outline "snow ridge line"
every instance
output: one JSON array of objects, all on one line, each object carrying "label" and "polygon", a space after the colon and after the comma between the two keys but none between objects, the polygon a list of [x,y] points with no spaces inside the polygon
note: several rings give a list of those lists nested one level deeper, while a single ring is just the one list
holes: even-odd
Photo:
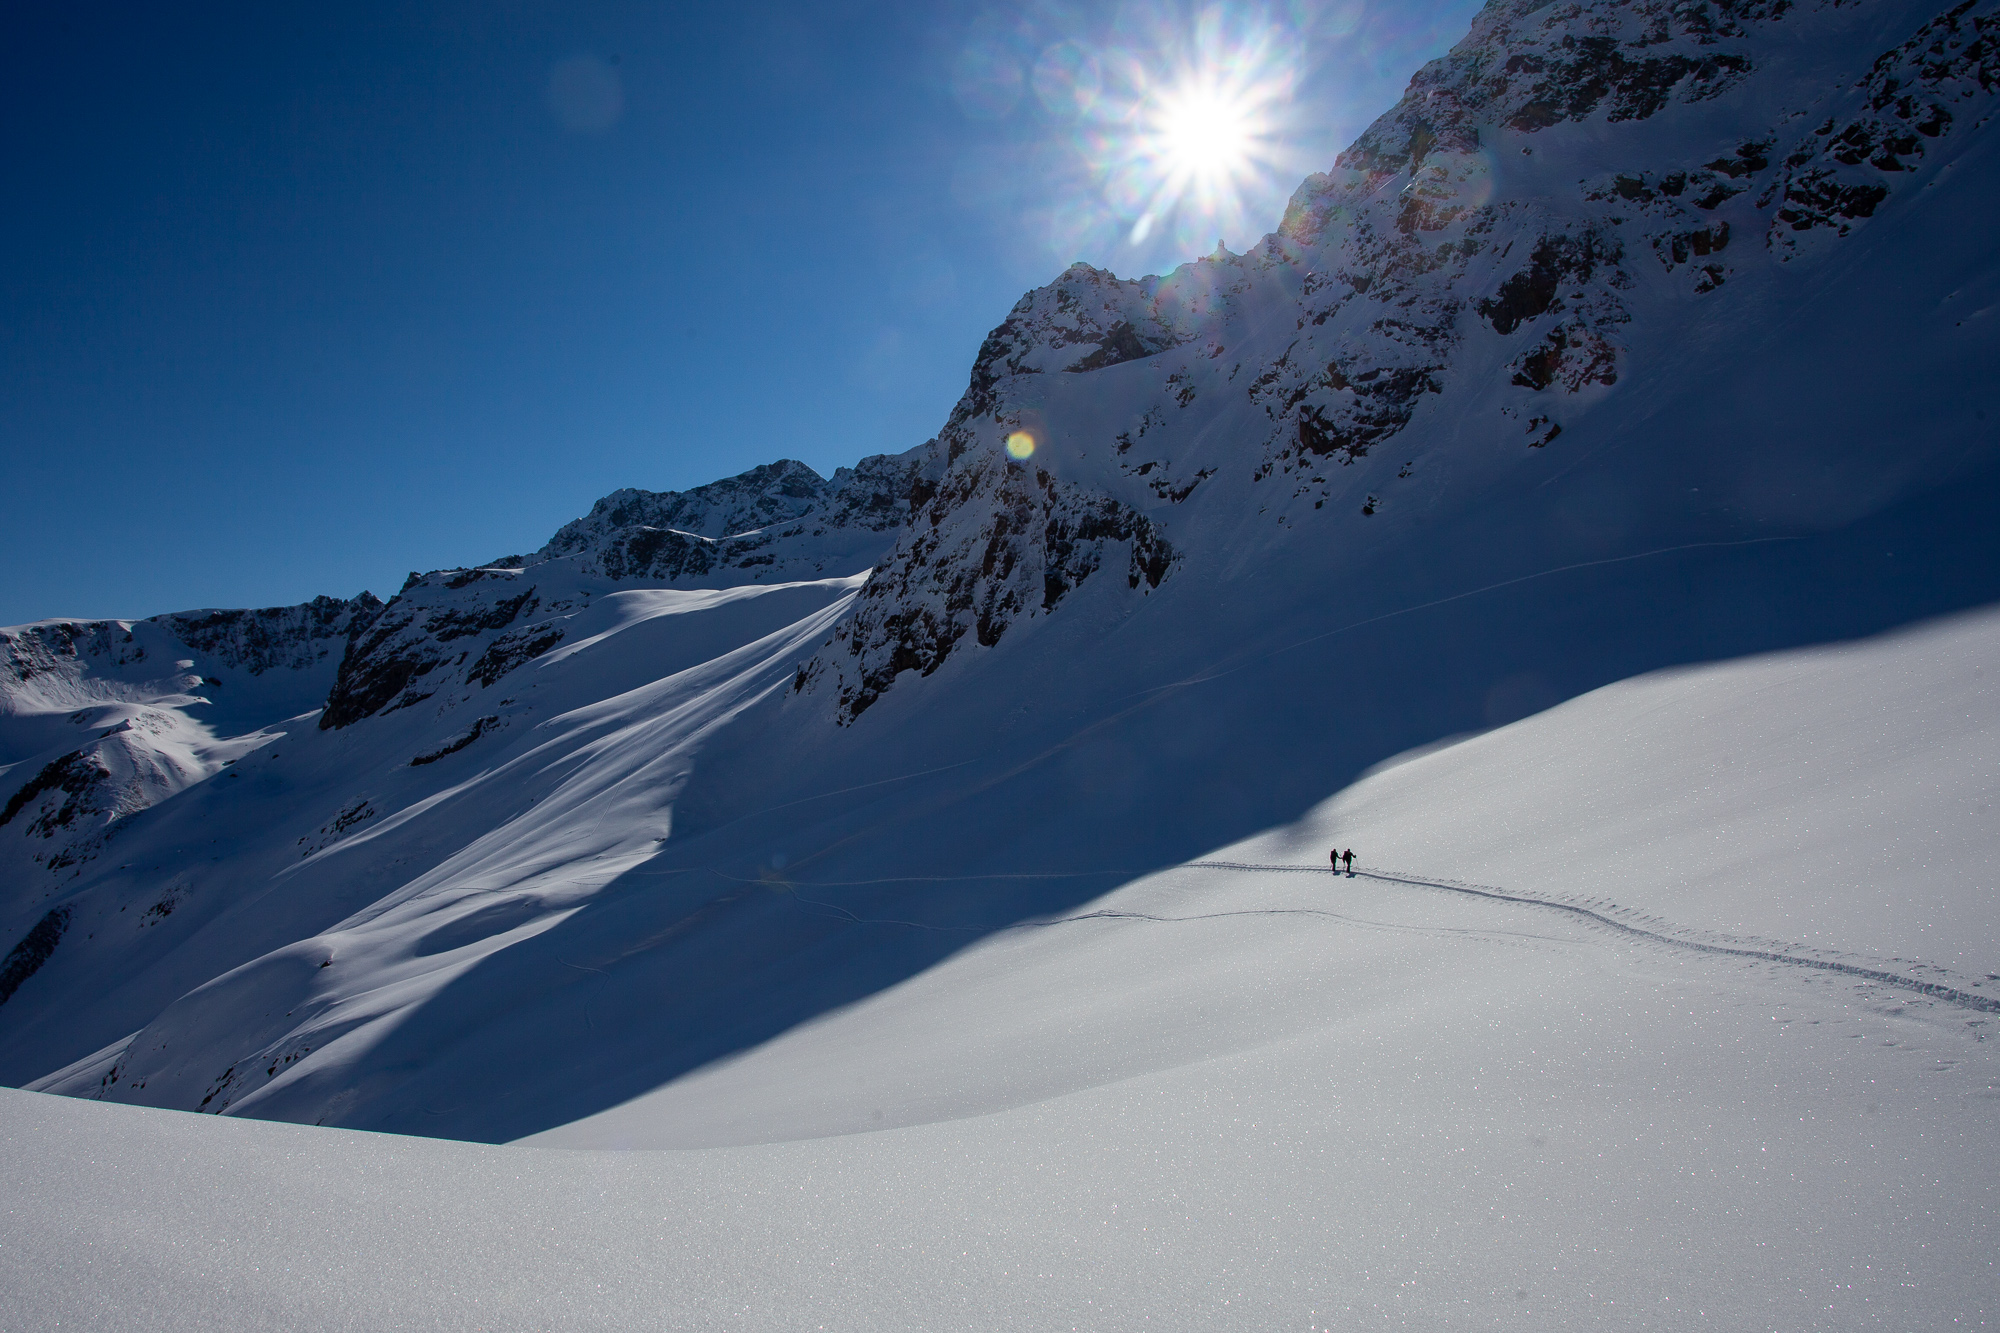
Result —
[{"label": "snow ridge line", "polygon": [[[1498,888],[1424,879],[1388,871],[1357,871],[1353,874],[1383,881],[1430,888],[1497,901],[1552,909],[1580,917],[1618,932],[1673,947],[1708,953],[1803,966],[1847,975],[1919,993],[1982,1012],[2000,1013],[2000,1000],[1937,983],[1924,981],[1883,970],[1767,950],[1711,944],[1671,936],[1628,924],[1585,907],[1506,891]],[[1313,874],[1333,873],[1315,866],[1200,861],[1186,863],[1190,867],[1264,872],[1277,871]]]}]

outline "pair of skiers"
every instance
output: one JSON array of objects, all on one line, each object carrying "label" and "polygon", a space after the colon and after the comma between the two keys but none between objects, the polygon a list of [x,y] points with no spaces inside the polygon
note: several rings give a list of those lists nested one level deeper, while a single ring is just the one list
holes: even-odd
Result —
[{"label": "pair of skiers", "polygon": [[1344,851],[1336,848],[1331,851],[1330,858],[1334,873],[1338,874],[1342,873],[1344,860],[1346,874],[1351,878],[1353,873],[1352,869],[1353,855],[1351,848]]}]

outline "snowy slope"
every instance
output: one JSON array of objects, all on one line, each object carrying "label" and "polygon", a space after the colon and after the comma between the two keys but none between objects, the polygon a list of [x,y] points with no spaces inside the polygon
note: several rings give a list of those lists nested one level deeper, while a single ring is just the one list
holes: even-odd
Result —
[{"label": "snowy slope", "polygon": [[[509,675],[506,690],[470,685],[455,707],[423,709],[420,726],[323,729],[310,713],[272,731],[220,779],[187,792],[120,836],[125,863],[46,912],[62,916],[58,931],[103,944],[46,955],[14,1002],[23,1010],[62,989],[42,985],[71,967],[102,980],[55,1014],[64,1026],[132,1012],[171,1005],[157,1036],[135,1040],[103,1091],[206,1104],[340,1093],[341,1053],[372,1049],[431,994],[480,960],[562,920],[605,883],[650,857],[672,829],[672,806],[699,742],[750,702],[790,682],[800,656],[851,597],[860,577],[707,591],[553,585],[545,570],[542,589],[567,641]],[[246,1021],[283,1046],[269,1060],[222,1074],[178,1058],[201,1027],[232,1043]],[[216,978],[216,956],[255,964]],[[374,634],[422,584],[383,611]],[[414,879],[402,868],[416,861],[431,868]]]},{"label": "snowy slope", "polygon": [[[799,463],[783,462],[684,493],[618,492],[562,531],[537,557],[511,557],[488,566],[413,575],[387,606],[367,592],[350,602],[324,597],[298,607],[176,613],[138,622],[48,622],[0,630],[8,670],[0,682],[0,782],[11,793],[0,815],[0,911],[32,914],[42,941],[66,928],[60,898],[130,816],[208,778],[285,733],[278,725],[337,727],[364,716],[412,707],[439,693],[459,704],[562,643],[578,609],[621,586],[706,588],[866,570],[907,510],[905,464],[879,457],[824,480]],[[180,865],[142,917],[151,925],[187,897],[188,869]],[[499,715],[478,714],[438,744],[469,743],[503,724]],[[317,833],[323,839],[341,834],[361,818],[365,801],[341,808]]]},{"label": "snowy slope", "polygon": [[[1296,821],[1389,756],[1664,667],[1840,640],[2000,598],[2000,559],[1986,525],[2000,482],[1982,385],[1996,356],[1992,6],[1496,4],[1256,247],[1134,282],[1078,267],[1023,300],[983,346],[966,395],[935,441],[826,481],[786,462],[683,496],[621,491],[534,555],[416,577],[348,644],[318,714],[259,719],[255,752],[129,817],[78,878],[9,881],[0,1078],[148,1105],[502,1142],[581,1121],[927,975],[1017,922],[1073,912],[1147,876]],[[1989,915],[1958,871],[1985,853],[1969,809],[1937,813],[1937,845],[1956,848],[1921,920],[1802,880],[1764,883],[1744,847],[1681,844],[1682,896],[1618,901],[1686,929],[1744,933],[1971,976]],[[1435,843],[1472,868],[1410,861],[1417,874],[1482,874],[1478,828]],[[833,908],[808,910],[803,885],[843,886]],[[1591,892],[1551,860],[1552,893]]]},{"label": "snowy slope", "polygon": [[1359,784],[1316,813],[1311,829],[1327,838],[1364,842],[1374,860],[1474,880],[1519,879],[1570,900],[1634,900],[1681,926],[1832,951],[1866,949],[1891,959],[1928,961],[1937,976],[2000,992],[2000,858],[2000,620],[1990,612],[1856,645],[1746,659],[1726,667],[1675,671],[1612,685],[1537,717],[1532,750],[1524,733],[1504,729],[1410,762]]},{"label": "snowy slope", "polygon": [[[1975,1328],[2000,1316],[1992,1129],[2000,1085],[1992,1041],[2000,983],[1973,966],[1922,972],[1964,988],[1956,1001],[1829,967],[1901,966],[1854,944],[1923,928],[1901,903],[1954,905],[1968,952],[2000,966],[1994,912],[1966,913],[1965,888],[1989,883],[1993,843],[1879,857],[1873,830],[1853,820],[1856,776],[1919,768],[1934,781],[1901,795],[1903,819],[1934,827],[1992,795],[2000,614],[1989,612],[1876,640],[1645,677],[1384,769],[1286,827],[1126,884],[1074,918],[997,932],[923,974],[643,1098],[509,1148],[329,1131],[3,1094],[0,1130],[12,1167],[0,1249],[14,1326],[207,1328],[219,1307],[245,1328],[1355,1328]],[[1720,808],[1756,863],[1735,876],[1740,901],[1706,902],[1671,863],[1712,836]],[[1839,926],[1786,962],[1712,951],[1771,944],[1752,935],[1833,901]],[[788,882],[791,913],[867,916],[865,886]],[[1384,849],[1350,880],[1319,868],[1332,840]],[[1828,893],[1827,858],[1870,865],[1864,888]],[[1504,902],[1449,887],[1455,877],[1551,904]],[[856,927],[883,937],[924,933],[910,922],[870,918]],[[624,1019],[605,984],[589,999],[600,1026]],[[1551,801],[1579,803],[1579,818],[1547,818]]]},{"label": "snowy slope", "polygon": [[[533,1141],[578,1146],[686,1147],[813,1137],[985,1112],[1338,1025],[1344,1004],[1471,1010],[1460,989],[1481,990],[1520,968],[1552,986],[1548,962],[1507,960],[1520,942],[1496,921],[1542,937],[1587,941],[1598,983],[1619,992],[1657,962],[1682,978],[1764,976],[1775,988],[1764,1007],[1811,1006],[1814,992],[1840,1012],[1922,1013],[1939,1048],[1994,1077],[1984,1042],[2000,1022],[2000,825],[1983,817],[2000,793],[2000,615],[1992,610],[1869,641],[1660,673],[1608,686],[1518,723],[1391,762],[1290,824],[1127,884],[1053,926],[1006,929],[912,981],[712,1069]],[[883,933],[918,928],[875,913],[869,888],[802,874],[788,884],[800,913],[861,916]],[[1389,926],[1400,912],[1460,919],[1483,959],[1431,957],[1444,931]],[[1360,875],[1334,879],[1323,869],[1329,846],[1361,847]],[[1768,968],[1713,948],[1781,953],[1800,962]],[[1531,905],[1456,892],[1453,886],[1511,894]],[[1897,987],[1871,971],[1943,990]],[[1151,929],[1156,917],[1188,929]]]},{"label": "snowy slope", "polygon": [[0,630],[0,788],[10,792],[0,811],[0,834],[0,880],[8,884],[7,908],[53,893],[98,854],[116,822],[212,775],[262,742],[264,726],[319,706],[351,637],[369,625],[382,604],[367,593],[349,601],[325,597],[295,607],[182,612],[138,622],[46,622]]}]

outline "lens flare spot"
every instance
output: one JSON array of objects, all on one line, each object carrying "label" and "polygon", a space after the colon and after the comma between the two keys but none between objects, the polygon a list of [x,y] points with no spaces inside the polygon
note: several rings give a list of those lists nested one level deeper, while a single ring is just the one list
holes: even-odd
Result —
[{"label": "lens flare spot", "polygon": [[1102,76],[1098,61],[1092,53],[1072,41],[1064,41],[1046,49],[1036,63],[1030,76],[1030,83],[1041,103],[1049,114],[1059,119],[1070,120],[1089,113],[1096,105],[1102,92]]},{"label": "lens flare spot", "polygon": [[1009,455],[1016,460],[1025,460],[1034,453],[1036,442],[1032,435],[1024,431],[1015,431],[1006,438],[1006,448]]}]

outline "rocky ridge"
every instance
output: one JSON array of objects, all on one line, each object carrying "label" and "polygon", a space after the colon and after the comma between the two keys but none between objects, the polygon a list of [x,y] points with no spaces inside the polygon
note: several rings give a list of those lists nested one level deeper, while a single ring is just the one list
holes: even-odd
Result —
[{"label": "rocky ridge", "polygon": [[345,654],[318,725],[330,730],[437,698],[442,707],[468,702],[514,670],[564,643],[569,619],[598,596],[621,587],[709,588],[750,583],[774,584],[852,575],[872,567],[908,519],[919,487],[913,455],[871,457],[826,479],[794,460],[782,460],[685,492],[617,491],[596,502],[589,514],[564,526],[540,551],[476,568],[415,573]]},{"label": "rocky ridge", "polygon": [[[0,838],[7,838],[5,863],[71,876],[101,852],[119,821],[217,773],[251,743],[241,740],[263,725],[316,705],[355,635],[364,631],[383,610],[380,600],[365,592],[352,599],[320,597],[298,606],[170,613],[141,621],[46,621],[0,631],[0,792]],[[229,706],[247,691],[242,707]]]},{"label": "rocky ridge", "polygon": [[898,529],[908,517],[915,464],[906,456],[877,455],[824,479],[802,463],[786,459],[684,492],[617,491],[598,501],[587,516],[566,525],[533,557],[514,557],[496,564],[517,566],[576,556],[581,570],[615,580],[643,579],[689,586],[706,579],[761,582],[845,574],[864,568],[886,540],[880,536]]},{"label": "rocky ridge", "polygon": [[[323,597],[292,607],[175,612],[140,621],[49,621],[0,631],[0,746],[0,838],[20,830],[26,863],[71,877],[102,850],[118,821],[216,773],[244,747],[216,745],[215,709],[248,689],[274,701],[225,730],[245,736],[290,714],[319,709],[317,726],[328,731],[427,702],[445,709],[480,700],[501,678],[564,642],[568,620],[602,594],[622,586],[710,587],[850,575],[870,567],[908,516],[917,472],[913,456],[878,456],[825,478],[787,459],[686,492],[620,491],[604,498],[532,556],[514,556],[483,567],[414,573],[388,604],[366,592],[353,599]],[[498,719],[484,714],[465,734],[475,739]]]},{"label": "rocky ridge", "polygon": [[[1152,591],[1173,569],[1202,510],[1253,508],[1286,529],[1334,501],[1366,519],[1395,504],[1426,467],[1421,447],[1384,457],[1422,411],[1487,420],[1524,450],[1545,448],[1627,374],[1633,320],[1676,321],[1687,300],[1714,299],[1742,263],[1746,239],[1783,263],[1848,234],[1923,165],[1928,145],[1989,119],[1996,87],[1995,4],[1971,0],[1911,24],[1907,40],[1847,67],[1830,89],[1777,54],[1874,6],[1782,0],[1637,0],[1636,4],[1495,0],[1447,56],[1421,69],[1398,104],[1295,193],[1278,230],[1240,257],[1222,250],[1164,277],[1127,281],[1082,264],[1022,299],[982,346],[966,391],[939,437],[922,450],[910,521],[855,613],[797,679],[800,692],[832,691],[836,721],[850,724],[906,671],[932,675],[961,642],[992,647],[1013,623],[1053,612],[1065,593],[1106,562],[1123,565],[1134,594]],[[1678,111],[1695,130],[1666,161],[1641,125]],[[1537,155],[1615,162],[1583,178],[1549,179]],[[1026,462],[1009,458],[1004,443],[1019,431],[1053,446]],[[1061,386],[1072,376],[1093,381],[1088,408]],[[1084,460],[1116,458],[1115,473]]]},{"label": "rocky ridge", "polygon": [[[1175,534],[1205,507],[1255,506],[1283,526],[1341,496],[1361,518],[1379,514],[1419,470],[1416,458],[1380,456],[1424,410],[1489,413],[1526,448],[1544,448],[1628,370],[1627,331],[1639,306],[1718,293],[1749,235],[1782,262],[1853,229],[1924,159],[1924,145],[1987,116],[1996,81],[1991,5],[1964,3],[1931,18],[1812,105],[1758,107],[1759,42],[1853,5],[1762,0],[1556,5],[1504,0],[1481,11],[1465,41],[1415,75],[1404,98],[1294,195],[1278,230],[1241,256],[1223,250],[1165,276],[1125,279],[1081,262],[1022,298],[980,346],[965,391],[937,438],[904,454],[874,456],[827,479],[788,459],[685,492],[615,491],[533,553],[473,569],[417,574],[348,653],[320,724],[331,729],[431,698],[442,686],[479,689],[562,641],[558,621],[581,593],[550,598],[531,571],[563,561],[574,578],[688,587],[815,578],[877,568],[854,615],[797,675],[800,693],[831,692],[836,723],[851,723],[908,671],[930,676],[964,643],[992,648],[1017,621],[1049,615],[1095,571],[1115,566],[1134,596],[1156,590],[1184,558]],[[1768,127],[1664,164],[1641,157],[1552,191],[1531,171],[1538,142],[1585,123],[1615,134],[1679,108],[1747,102]],[[1130,400],[1121,426],[1088,443],[1117,460],[1115,473],[1077,467],[1055,399],[1087,380],[1089,396]],[[1238,442],[1216,459],[1193,457],[1191,439],[1222,433]],[[1005,442],[1021,433],[1042,451],[1016,460]],[[1230,471],[1254,483],[1202,499]],[[1483,361],[1501,348],[1497,394]]]}]

